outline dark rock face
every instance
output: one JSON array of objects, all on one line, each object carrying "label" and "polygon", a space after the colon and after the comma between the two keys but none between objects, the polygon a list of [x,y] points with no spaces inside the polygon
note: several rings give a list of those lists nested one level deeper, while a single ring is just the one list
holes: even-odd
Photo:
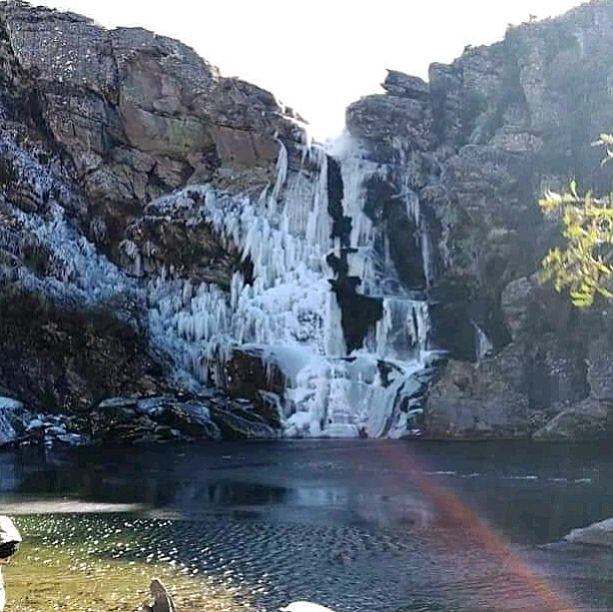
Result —
[{"label": "dark rock face", "polygon": [[[255,407],[259,416],[264,418],[265,422],[276,428],[281,426],[280,400],[283,396],[286,384],[285,378],[277,365],[265,360],[261,352],[257,349],[247,350],[234,349],[229,359],[225,362],[223,372],[220,373],[215,381],[216,386],[222,389],[232,398],[250,404]],[[247,422],[251,419],[246,414]]]},{"label": "dark rock face", "polygon": [[[527,436],[539,429],[539,437],[579,438],[611,435],[605,424],[613,372],[610,313],[603,303],[586,313],[573,309],[565,296],[557,296],[550,287],[539,287],[533,275],[547,249],[556,243],[557,227],[543,218],[535,202],[546,188],[563,189],[572,176],[583,186],[609,192],[612,167],[600,168],[598,154],[590,145],[601,132],[608,130],[612,120],[610,98],[613,6],[606,2],[590,2],[557,19],[511,28],[502,42],[488,47],[470,48],[451,65],[432,64],[428,83],[391,70],[383,84],[386,94],[369,96],[351,105],[347,112],[348,129],[379,163],[401,165],[407,176],[405,185],[415,193],[431,241],[428,289],[434,343],[454,360],[442,369],[425,405],[426,435],[434,437]],[[409,288],[420,277],[397,266],[403,281]],[[410,227],[401,232],[413,253]],[[410,257],[396,257],[414,269]],[[392,242],[394,229],[386,230]],[[418,246],[423,253],[423,235]]]},{"label": "dark rock face", "polygon": [[349,352],[361,348],[368,332],[381,317],[383,312],[381,300],[360,294],[358,290],[361,283],[361,278],[349,274],[348,256],[353,252],[350,246],[350,237],[352,226],[352,219],[344,215],[343,203],[344,189],[341,169],[339,163],[335,159],[328,157],[327,177],[328,203],[328,213],[333,220],[332,231],[333,238],[337,239],[340,245],[339,254],[332,253],[328,257],[328,262],[335,273],[336,278],[329,280],[341,310],[341,320],[345,342]]},{"label": "dark rock face", "polygon": [[60,406],[68,412],[87,412],[93,403],[118,392],[150,393],[164,387],[162,367],[148,353],[145,340],[129,326],[103,310],[86,311],[59,307],[42,301],[39,295],[5,295],[0,303],[0,336],[3,340],[0,355],[0,380],[32,408],[41,411],[54,411]]}]

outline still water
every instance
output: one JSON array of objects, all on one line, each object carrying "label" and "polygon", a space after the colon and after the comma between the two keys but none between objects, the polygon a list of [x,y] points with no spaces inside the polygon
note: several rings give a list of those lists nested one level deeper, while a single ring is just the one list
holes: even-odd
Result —
[{"label": "still water", "polygon": [[[270,611],[293,600],[312,600],[342,612],[393,612],[459,610],[613,610],[613,554],[604,547],[582,547],[558,542],[570,530],[613,516],[613,452],[605,445],[569,446],[520,443],[420,443],[360,441],[302,441],[269,443],[228,443],[206,446],[161,446],[126,449],[78,449],[42,453],[25,451],[0,455],[0,511],[32,515],[20,518],[27,531],[45,530],[48,543],[50,531],[57,546],[86,547],[89,554],[101,540],[99,555],[128,560],[137,567],[148,564],[178,569],[185,576],[207,577],[245,610]],[[134,541],[128,546],[110,536],[128,531]]]}]

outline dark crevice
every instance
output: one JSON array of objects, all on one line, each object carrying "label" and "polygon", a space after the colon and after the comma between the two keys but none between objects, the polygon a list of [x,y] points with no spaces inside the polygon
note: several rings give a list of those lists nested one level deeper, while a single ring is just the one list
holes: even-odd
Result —
[{"label": "dark crevice", "polygon": [[329,282],[335,294],[341,311],[341,319],[344,337],[348,352],[361,348],[369,331],[383,315],[383,305],[381,299],[362,295],[357,291],[362,281],[357,277],[349,275],[348,255],[354,251],[349,248],[352,225],[350,218],[344,215],[342,202],[344,193],[344,188],[339,162],[328,156],[327,186],[328,190],[328,212],[333,221],[331,237],[339,242],[340,248],[328,256],[327,261],[337,277]]}]

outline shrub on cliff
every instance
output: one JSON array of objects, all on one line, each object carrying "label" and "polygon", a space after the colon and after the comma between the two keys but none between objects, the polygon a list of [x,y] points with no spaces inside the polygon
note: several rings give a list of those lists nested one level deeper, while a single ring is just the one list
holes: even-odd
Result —
[{"label": "shrub on cliff", "polygon": [[[558,247],[551,249],[542,262],[541,281],[546,282],[551,281],[558,292],[568,290],[573,304],[579,307],[588,307],[592,305],[596,296],[600,295],[608,299],[613,299],[613,193],[603,197],[595,197],[591,191],[581,195],[574,180],[568,192],[562,194],[549,192],[538,202],[546,215],[559,218],[565,243],[562,248]],[[603,134],[595,144],[606,148],[606,156],[602,163],[606,163],[613,158],[613,135]]]}]

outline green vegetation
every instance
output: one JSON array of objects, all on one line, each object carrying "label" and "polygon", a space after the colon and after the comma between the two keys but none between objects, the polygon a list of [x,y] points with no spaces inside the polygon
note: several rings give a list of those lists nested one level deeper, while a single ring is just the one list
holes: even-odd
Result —
[{"label": "green vegetation", "polygon": [[[561,194],[550,192],[538,202],[546,215],[560,219],[563,229],[562,233],[566,243],[563,248],[557,247],[549,251],[543,261],[543,268],[540,275],[543,282],[551,281],[558,292],[568,290],[572,301],[575,306],[583,308],[591,306],[598,295],[608,299],[613,299],[613,194],[603,197],[596,197],[589,191],[582,195],[573,181],[568,192]],[[606,155],[603,164],[613,158],[613,135],[602,134],[597,144],[606,148]]]}]

